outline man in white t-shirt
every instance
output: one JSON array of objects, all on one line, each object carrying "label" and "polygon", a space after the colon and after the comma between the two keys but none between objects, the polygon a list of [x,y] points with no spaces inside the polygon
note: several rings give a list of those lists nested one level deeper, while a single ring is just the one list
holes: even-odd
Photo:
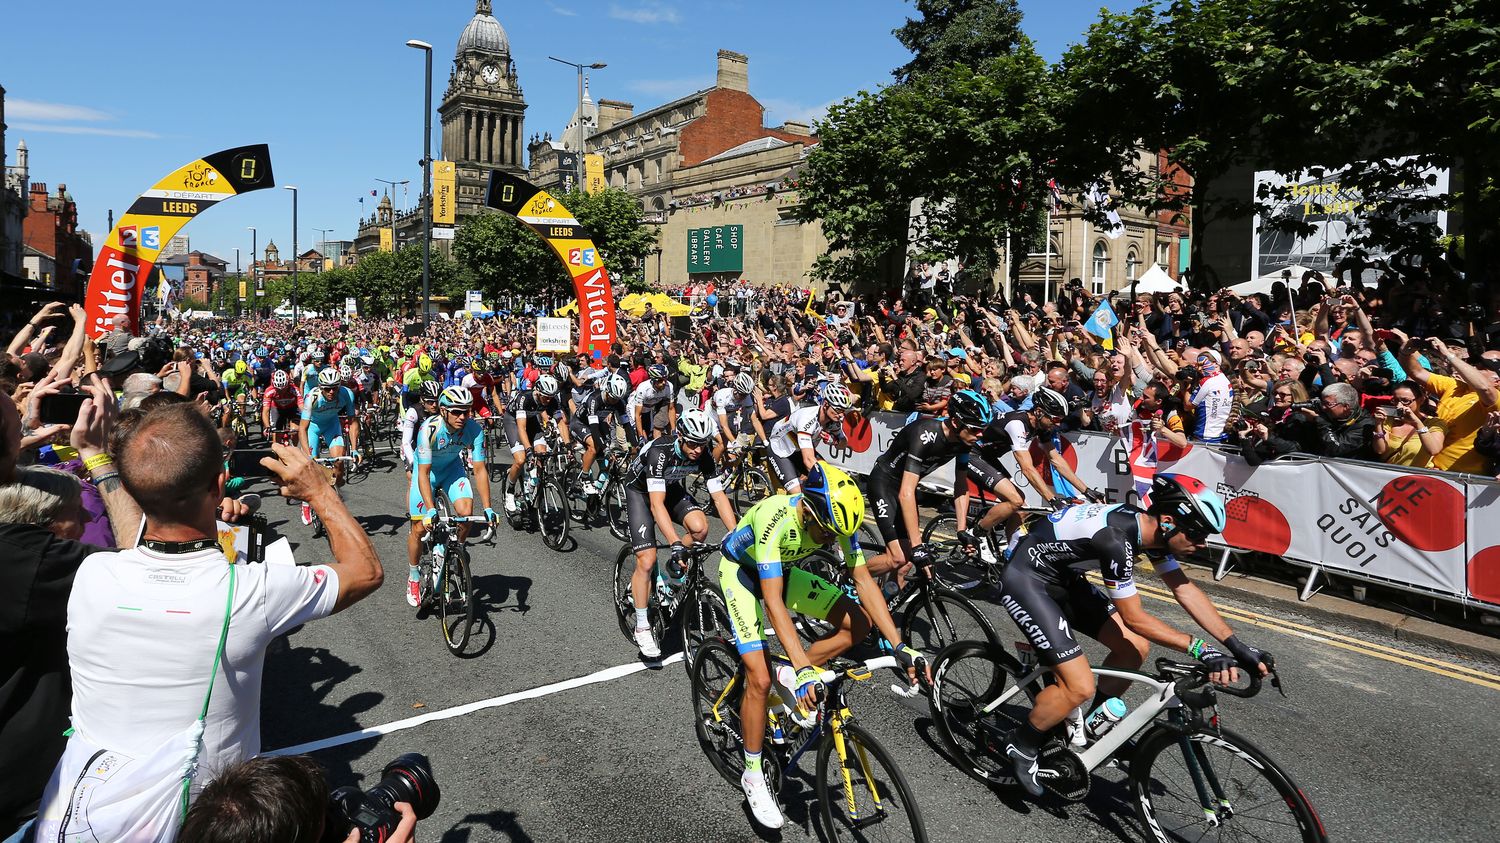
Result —
[{"label": "man in white t-shirt", "polygon": [[[215,681],[194,788],[195,793],[219,771],[260,752],[261,686],[266,648],[273,639],[300,624],[340,611],[377,590],[384,576],[372,542],[331,487],[324,472],[297,448],[274,446],[279,460],[263,461],[279,477],[284,495],[308,501],[326,524],[333,563],[308,567],[262,564],[237,566],[224,659],[211,674],[230,589],[230,568],[219,545],[215,518],[227,477],[220,442],[210,422],[190,404],[153,409],[120,444],[117,459],[121,481],[145,516],[145,530],[137,547],[87,556],[77,571],[68,606],[68,658],[73,687],[72,726],[80,739],[136,757],[147,756],[199,717],[211,676]],[[82,766],[69,751],[53,772],[44,800],[39,830],[63,811]]]}]

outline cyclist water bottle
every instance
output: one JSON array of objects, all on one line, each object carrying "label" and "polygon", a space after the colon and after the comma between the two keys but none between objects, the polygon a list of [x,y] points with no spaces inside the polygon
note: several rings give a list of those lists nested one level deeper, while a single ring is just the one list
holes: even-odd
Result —
[{"label": "cyclist water bottle", "polygon": [[1086,723],[1086,729],[1092,739],[1097,740],[1109,731],[1114,725],[1122,720],[1128,711],[1126,704],[1117,697],[1111,697],[1102,702],[1089,716]]}]

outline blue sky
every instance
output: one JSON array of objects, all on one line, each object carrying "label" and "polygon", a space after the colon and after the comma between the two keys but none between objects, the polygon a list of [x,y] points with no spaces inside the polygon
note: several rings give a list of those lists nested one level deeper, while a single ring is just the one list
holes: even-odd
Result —
[{"label": "blue sky", "polygon": [[[278,184],[299,186],[299,245],[307,249],[330,227],[329,238],[352,238],[357,224],[360,197],[383,188],[375,179],[420,181],[422,56],[403,44],[412,37],[434,44],[434,105],[442,96],[458,35],[475,11],[472,0],[264,0],[253,4],[206,0],[161,0],[148,4],[25,1],[7,4],[5,49],[0,50],[0,82],[7,90],[7,163],[15,164],[15,143],[26,139],[33,181],[67,185],[79,205],[83,225],[102,245],[108,208],[120,215],[136,196],[170,171],[204,154],[248,143],[270,143]],[[546,56],[610,65],[592,76],[592,96],[631,101],[639,111],[713,84],[718,48],[748,54],[751,91],[767,108],[767,125],[819,116],[827,104],[886,83],[908,55],[891,33],[914,9],[904,0],[539,0],[494,0],[495,15],[507,31],[528,105],[525,133],[560,132],[576,105],[576,76]],[[233,262],[236,246],[249,262],[250,226],[258,227],[261,248],[273,237],[286,255],[291,245],[290,193],[276,188],[234,198],[207,211],[183,230],[194,246]],[[1097,18],[1100,0],[1022,0],[1024,28],[1053,61]],[[1134,4],[1109,2],[1117,11]]]}]

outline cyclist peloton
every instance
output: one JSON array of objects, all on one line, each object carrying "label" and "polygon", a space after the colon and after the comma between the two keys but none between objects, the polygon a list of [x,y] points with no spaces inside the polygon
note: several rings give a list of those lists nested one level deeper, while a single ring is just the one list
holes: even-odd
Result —
[{"label": "cyclist peloton", "polygon": [[722,387],[713,393],[711,400],[722,438],[731,452],[736,452],[765,437],[764,430],[757,416],[754,397],[755,381],[749,373],[741,373],[734,376],[728,385]]},{"label": "cyclist peloton", "polygon": [[816,445],[823,440],[844,440],[842,424],[846,412],[852,407],[853,399],[846,387],[837,383],[829,383],[822,388],[818,401],[814,405],[797,409],[775,424],[769,436],[769,461],[778,482],[788,494],[796,494],[801,478],[817,460]]},{"label": "cyclist peloton", "polygon": [[504,507],[508,514],[520,511],[514,490],[527,461],[529,451],[533,451],[539,456],[547,453],[547,444],[543,434],[549,419],[562,418],[563,423],[557,425],[562,444],[566,447],[571,445],[571,437],[565,409],[558,399],[560,387],[556,378],[550,375],[542,375],[536,379],[533,389],[517,393],[512,399],[504,416],[504,421],[513,459],[506,476]]},{"label": "cyclist peloton", "polygon": [[[747,678],[740,709],[745,763],[741,784],[756,821],[771,830],[785,823],[762,772],[761,761],[772,672],[764,635],[768,619],[790,662],[776,659],[776,681],[795,694],[799,708],[810,711],[816,704],[820,687],[820,666],[866,638],[873,621],[914,684],[926,658],[919,652],[903,643],[878,586],[866,568],[864,554],[855,536],[866,513],[864,499],[852,478],[839,468],[818,461],[809,468],[798,495],[775,495],[752,506],[737,527],[723,539],[717,578]],[[823,548],[833,548],[847,567],[860,599],[857,603],[838,586],[792,564]],[[837,630],[804,650],[790,612],[829,621]]]},{"label": "cyclist peloton", "polygon": [[[714,438],[714,422],[702,410],[688,410],[679,417],[673,433],[645,443],[626,475],[627,514],[632,545],[637,564],[630,584],[636,617],[633,635],[642,655],[653,660],[662,654],[651,630],[648,611],[653,569],[657,563],[656,530],[660,530],[671,549],[671,574],[680,576],[685,548],[708,538],[708,519],[683,486],[683,479],[693,473],[700,473],[721,521],[730,532],[737,525],[733,509],[724,491],[720,470],[710,451]],[[687,532],[679,534],[673,524],[681,525]]]},{"label": "cyclist peloton", "polygon": [[[409,512],[411,524],[408,540],[409,571],[407,601],[410,606],[417,606],[420,598],[419,559],[422,538],[437,513],[434,489],[442,489],[457,516],[471,516],[474,508],[473,496],[476,486],[486,519],[493,525],[497,517],[491,506],[490,489],[482,428],[472,417],[472,396],[466,387],[454,386],[443,390],[438,400],[439,414],[425,419],[416,432],[415,465],[409,489]],[[468,536],[470,524],[465,522],[458,525],[457,534],[460,548]],[[469,478],[464,459],[466,451],[474,473],[473,483]]]},{"label": "cyclist peloton", "polygon": [[[1110,649],[1103,666],[1138,670],[1153,643],[1189,654],[1209,667],[1212,682],[1229,685],[1237,680],[1237,666],[1267,674],[1266,653],[1240,641],[1205,594],[1182,571],[1174,556],[1203,550],[1208,536],[1223,531],[1226,512],[1222,498],[1193,477],[1159,473],[1153,480],[1146,510],[1128,504],[1071,506],[1033,524],[1016,545],[1002,576],[1001,602],[1031,644],[1039,661],[1052,669],[1054,681],[1039,692],[1027,721],[1013,732],[1004,748],[1019,781],[1033,797],[1043,793],[1036,755],[1048,732],[1090,699],[1101,700],[1123,693],[1129,680],[1107,677],[1097,681],[1071,629],[1079,629]],[[1164,556],[1152,565],[1194,622],[1225,645],[1226,653],[1202,639],[1180,631],[1144,610],[1133,579],[1137,550]],[[1081,568],[1098,565],[1109,596],[1087,581]]]}]

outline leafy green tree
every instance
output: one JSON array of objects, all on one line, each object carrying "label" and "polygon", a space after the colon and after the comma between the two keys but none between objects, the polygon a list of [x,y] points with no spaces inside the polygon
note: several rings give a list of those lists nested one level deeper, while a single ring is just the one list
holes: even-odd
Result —
[{"label": "leafy green tree", "polygon": [[560,199],[563,203],[588,232],[613,276],[634,279],[641,277],[646,258],[658,244],[657,226],[642,224],[641,202],[623,189],[607,188],[593,194],[582,191],[572,191]]},{"label": "leafy green tree", "polygon": [[912,61],[892,72],[899,82],[905,83],[922,74],[958,64],[979,68],[990,59],[1008,54],[1019,46],[1021,13],[1015,0],[914,0],[919,18],[910,18],[892,34],[914,55]]},{"label": "leafy green tree", "polygon": [[488,298],[509,294],[543,295],[552,294],[569,286],[570,281],[557,257],[543,239],[510,214],[482,213],[470,219],[458,230],[453,243],[453,254],[462,270]]}]

